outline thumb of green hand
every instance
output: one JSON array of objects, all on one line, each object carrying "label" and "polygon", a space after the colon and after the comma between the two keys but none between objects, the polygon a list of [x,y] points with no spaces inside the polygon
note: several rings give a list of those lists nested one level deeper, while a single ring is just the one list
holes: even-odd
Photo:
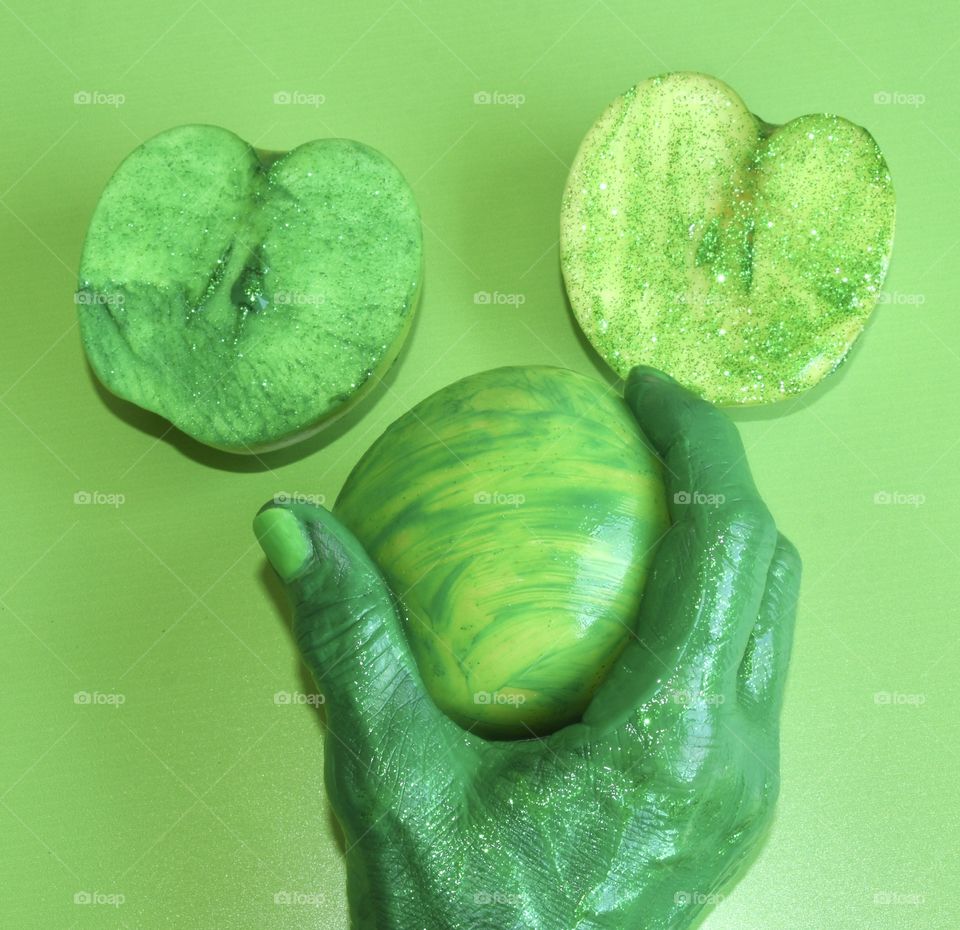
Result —
[{"label": "thumb of green hand", "polygon": [[294,612],[294,633],[303,657],[326,699],[328,728],[359,751],[363,745],[375,746],[396,737],[398,726],[424,704],[423,686],[387,585],[357,539],[325,508],[297,502],[281,504],[271,503],[262,508],[254,520],[254,531],[270,563],[283,581]]}]

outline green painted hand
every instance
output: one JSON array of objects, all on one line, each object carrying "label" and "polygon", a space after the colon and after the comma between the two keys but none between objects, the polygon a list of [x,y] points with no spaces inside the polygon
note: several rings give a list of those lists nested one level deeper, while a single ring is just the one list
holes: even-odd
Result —
[{"label": "green painted hand", "polygon": [[259,513],[254,527],[295,608],[294,632],[327,706],[326,786],[346,839],[350,909],[357,930],[453,930],[661,930],[687,927],[742,865],[768,825],[778,788],[778,721],[801,570],[797,553],[778,532],[752,481],[737,431],[725,415],[652,369],[637,368],[629,377],[625,398],[663,461],[673,526],[661,542],[638,615],[634,636],[579,722],[541,739],[490,742],[464,730],[438,711],[423,687],[387,586],[355,538],[324,509],[302,504],[270,505]]}]

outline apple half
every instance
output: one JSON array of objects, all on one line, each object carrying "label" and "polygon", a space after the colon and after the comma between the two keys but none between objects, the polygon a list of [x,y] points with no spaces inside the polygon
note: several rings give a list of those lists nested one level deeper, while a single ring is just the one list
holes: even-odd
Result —
[{"label": "apple half", "polygon": [[888,167],[875,141],[865,129],[833,115],[805,115],[777,127],[753,115],[733,90],[715,78],[695,73],[673,73],[643,81],[616,99],[584,137],[568,177],[561,208],[561,266],[571,307],[585,335],[604,360],[623,378],[639,362],[659,368],[713,402],[726,405],[766,403],[801,393],[818,382],[842,362],[877,302],[892,248],[896,204]]},{"label": "apple half", "polygon": [[296,443],[331,422],[383,374],[398,354],[414,314],[422,279],[422,237],[418,207],[405,178],[383,154],[363,144],[342,138],[310,141],[286,153],[259,152],[229,130],[209,125],[185,125],[165,131],[133,150],[113,175],[95,209],[82,252],[77,300],[83,345],[96,376],[113,394],[157,413],[200,442],[232,452],[257,452]]}]

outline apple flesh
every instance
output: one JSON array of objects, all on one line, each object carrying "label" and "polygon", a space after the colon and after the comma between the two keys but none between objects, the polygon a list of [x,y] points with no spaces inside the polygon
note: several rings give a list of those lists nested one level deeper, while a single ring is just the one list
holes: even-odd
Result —
[{"label": "apple flesh", "polygon": [[572,309],[584,333],[603,358],[622,377],[638,362],[660,368],[713,402],[727,405],[764,403],[799,394],[820,381],[843,360],[877,302],[892,248],[896,204],[889,171],[877,144],[866,130],[835,115],[806,115],[776,127],[756,117],[728,85],[702,74],[674,73],[644,81],[615,100],[585,136],[571,169],[561,207],[561,266]]},{"label": "apple flesh", "polygon": [[390,426],[354,467],[337,500],[333,512],[365,546],[398,599],[409,640],[425,684],[438,705],[462,726],[493,737],[524,737],[546,733],[577,719],[634,628],[640,597],[657,542],[669,526],[660,466],[622,398],[600,381],[553,367],[510,367],[475,374],[434,393]]},{"label": "apple flesh", "polygon": [[412,192],[397,168],[375,149],[347,139],[311,141],[287,153],[259,152],[227,129],[189,124],[159,134],[132,152],[113,175],[97,205],[84,243],[77,300],[84,350],[98,378],[112,393],[161,415],[200,442],[234,452],[255,452],[296,442],[329,423],[381,375],[397,356],[414,313],[422,277],[422,241],[419,214]]}]

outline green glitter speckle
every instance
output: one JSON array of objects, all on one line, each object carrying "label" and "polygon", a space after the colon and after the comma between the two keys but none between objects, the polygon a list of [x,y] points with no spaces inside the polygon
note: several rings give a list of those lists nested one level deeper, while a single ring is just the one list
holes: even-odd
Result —
[{"label": "green glitter speckle", "polygon": [[190,124],[165,131],[136,148],[118,168],[97,205],[85,241],[79,276],[89,299],[79,306],[80,328],[87,357],[102,383],[117,395],[160,414],[200,442],[239,453],[286,445],[328,423],[384,373],[397,355],[411,324],[422,277],[422,240],[419,211],[411,189],[395,166],[378,151],[347,139],[314,139],[286,153],[258,155],[247,143],[226,129]]},{"label": "green glitter speckle", "polygon": [[639,362],[661,368],[715,402],[729,404],[769,402],[807,389],[840,364],[876,303],[893,244],[894,196],[887,165],[870,134],[838,116],[806,115],[779,127],[758,120],[726,84],[701,74],[668,74],[639,84],[613,102],[584,139],[570,174],[562,203],[561,262],[572,307],[587,337],[621,376]]}]

